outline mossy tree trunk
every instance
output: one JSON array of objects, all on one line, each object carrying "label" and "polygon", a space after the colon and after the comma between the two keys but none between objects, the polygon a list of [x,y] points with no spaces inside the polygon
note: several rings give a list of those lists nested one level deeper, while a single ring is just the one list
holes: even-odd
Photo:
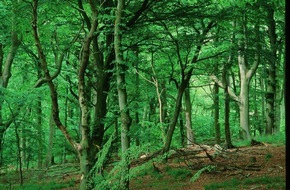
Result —
[{"label": "mossy tree trunk", "polygon": [[[19,38],[18,32],[17,9],[17,2],[13,0],[13,10],[11,28],[11,33],[10,40],[11,41],[7,40],[9,44],[5,44],[1,42],[0,43],[0,87],[3,88],[7,88],[10,79],[12,74],[11,73],[12,66],[14,58],[15,58],[16,54],[21,42]],[[2,97],[0,100],[0,167],[2,164],[2,157],[3,143],[3,139],[5,131],[9,128],[15,117],[11,116],[7,121],[3,121],[2,112],[4,100]],[[4,48],[10,46],[10,48],[5,59],[5,55]],[[0,96],[3,96],[2,92],[0,92]]]},{"label": "mossy tree trunk", "polygon": [[130,128],[131,122],[131,118],[129,114],[129,111],[127,99],[127,95],[125,75],[126,68],[123,57],[122,44],[122,15],[125,8],[125,0],[118,0],[117,3],[116,17],[114,31],[114,45],[116,60],[117,83],[118,97],[119,107],[120,111],[121,127],[121,136],[122,158],[122,171],[120,189],[129,189],[129,169],[130,167],[128,157],[128,150],[130,146],[130,140],[128,135]]}]

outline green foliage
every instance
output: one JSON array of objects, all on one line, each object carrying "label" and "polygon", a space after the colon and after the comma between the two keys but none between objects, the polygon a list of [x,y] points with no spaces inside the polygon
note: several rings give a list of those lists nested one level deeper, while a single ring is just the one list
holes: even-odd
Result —
[{"label": "green foliage", "polygon": [[263,142],[268,143],[274,145],[285,145],[286,143],[286,136],[285,132],[281,132],[276,134],[270,135],[262,135],[255,137],[256,140],[260,142]]},{"label": "green foliage", "polygon": [[[259,135],[254,138],[256,141],[261,142],[268,143],[275,146],[284,145],[285,145],[286,141],[286,136],[284,132],[283,133],[279,133],[272,135]],[[234,139],[233,142],[234,145],[237,146],[249,146],[251,145],[251,141],[247,140]]]},{"label": "green foliage", "polygon": [[215,170],[216,166],[208,165],[204,167],[196,172],[190,180],[192,182],[194,182],[199,179],[203,172],[211,172]]},{"label": "green foliage", "polygon": [[273,155],[269,153],[268,152],[265,156],[265,160],[268,161],[273,157]]},{"label": "green foliage", "polygon": [[[245,37],[248,44],[246,53],[249,64],[256,60],[254,46],[262,42],[262,47],[260,53],[261,63],[250,86],[250,112],[256,111],[257,116],[249,118],[253,133],[264,127],[264,119],[265,79],[267,75],[265,62],[270,60],[270,47],[265,6],[270,5],[274,8],[277,34],[279,43],[283,44],[285,37],[284,26],[284,9],[285,5],[283,1],[272,1],[266,2],[254,0],[239,1],[235,0],[175,0],[171,1],[153,1],[147,5],[152,11],[144,11],[133,25],[124,27],[122,43],[127,70],[126,74],[129,104],[128,108],[133,119],[129,134],[132,143],[129,152],[129,160],[137,159],[142,153],[147,154],[163,148],[166,131],[173,117],[176,103],[177,86],[190,68],[194,68],[190,83],[192,110],[192,125],[196,143],[214,139],[212,83],[208,77],[214,74],[220,79],[224,65],[231,57],[232,63],[229,73],[231,84],[230,88],[238,95],[240,91],[239,67],[236,63],[238,58],[237,39]],[[22,43],[13,60],[11,71],[11,79],[7,88],[0,87],[0,129],[4,129],[4,125],[15,113],[17,116],[1,138],[3,164],[16,166],[17,162],[16,152],[15,125],[18,127],[22,141],[21,150],[24,156],[25,166],[34,168],[37,164],[39,147],[43,147],[40,154],[44,158],[48,150],[49,128],[51,109],[50,93],[47,84],[35,90],[34,83],[45,75],[41,70],[31,27],[31,18],[32,10],[29,1],[18,1],[6,0],[0,2],[0,18],[2,23],[0,27],[1,61],[1,75],[9,54],[11,43],[11,30],[15,27]],[[39,1],[38,18],[40,38],[48,65],[49,72],[52,76],[57,70],[56,61],[75,37],[75,41],[65,54],[60,74],[51,81],[55,84],[58,96],[60,118],[71,136],[76,142],[80,142],[80,109],[78,97],[78,76],[80,56],[82,52],[82,44],[88,33],[87,22],[76,2],[56,0],[58,1]],[[97,17],[98,27],[94,34],[95,38],[90,47],[91,53],[85,79],[89,109],[89,122],[92,130],[96,121],[103,122],[106,132],[102,142],[107,141],[97,155],[98,159],[90,173],[94,184],[103,189],[118,188],[119,180],[122,176],[121,167],[123,163],[116,161],[111,172],[104,172],[103,176],[99,174],[107,160],[113,140],[114,127],[112,123],[119,115],[116,92],[115,68],[109,64],[114,64],[114,55],[110,55],[114,44],[109,42],[113,35],[113,29],[116,8],[107,1],[102,4],[96,4],[99,13]],[[57,162],[63,161],[63,154],[70,160],[76,159],[76,154],[59,129],[54,135],[53,153]],[[241,141],[239,135],[239,112],[236,102],[231,101],[230,124],[235,146],[251,145],[249,141]],[[105,86],[99,86],[101,75],[113,74],[108,84],[109,89],[106,107],[95,111],[96,100],[99,96],[95,91],[99,89],[103,90]],[[269,136],[254,136],[257,141],[280,145],[285,145],[285,124],[281,123],[280,134]],[[138,175],[148,175],[161,179],[160,173],[154,173],[151,163],[131,169],[128,179]],[[124,23],[134,18],[142,3],[141,1],[127,1],[126,6]],[[167,102],[165,123],[159,123],[159,104],[156,91],[156,84],[162,96],[166,89],[166,97],[161,99]],[[283,53],[285,48],[282,44],[278,52],[282,54],[277,61],[279,70],[276,80],[283,85]],[[220,89],[220,122],[222,139],[224,135],[224,102],[223,91]],[[176,126],[171,146],[181,147],[181,133]],[[175,178],[184,177],[191,174],[186,170],[169,170],[169,175]],[[240,18],[247,15],[247,33],[238,29]],[[202,38],[205,40],[198,55],[198,63],[191,63]],[[88,1],[81,1],[90,21],[92,12]],[[210,165],[196,173],[191,181],[195,181],[203,172],[213,170]],[[201,36],[210,21],[215,24],[206,36]],[[256,40],[254,28],[259,23],[260,41]],[[104,118],[98,118],[94,112],[106,112]],[[184,120],[184,104],[178,118]],[[41,109],[41,123],[36,120]],[[153,160],[159,162],[168,155]],[[214,73],[214,68],[218,63],[218,71]],[[134,146],[134,141],[138,142],[140,146]],[[264,159],[271,159],[268,155]],[[41,100],[41,106],[37,103]],[[282,114],[282,120],[286,117]]]},{"label": "green foliage", "polygon": [[188,177],[192,177],[192,171],[191,171],[187,168],[175,168],[177,169],[169,167],[166,169],[166,173],[173,177],[174,179],[178,179],[183,180],[187,179]]},{"label": "green foliage", "polygon": [[75,183],[73,181],[68,183],[57,183],[54,181],[50,181],[52,182],[44,183],[27,183],[22,186],[17,186],[13,187],[13,189],[18,190],[45,190],[60,189],[74,187]]},{"label": "green foliage", "polygon": [[230,180],[220,183],[215,183],[207,185],[205,185],[205,190],[212,190],[221,189],[232,190],[242,187],[240,188],[244,188],[267,189],[285,189],[286,185],[286,183],[285,178],[280,177],[264,176],[262,177],[251,178],[241,179],[233,178]]}]

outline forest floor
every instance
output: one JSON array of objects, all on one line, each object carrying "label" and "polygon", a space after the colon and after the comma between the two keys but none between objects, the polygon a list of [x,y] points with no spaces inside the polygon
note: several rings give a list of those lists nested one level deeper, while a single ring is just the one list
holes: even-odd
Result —
[{"label": "forest floor", "polygon": [[[157,161],[146,162],[147,166],[131,179],[130,185],[130,189],[135,190],[191,190],[214,189],[251,189],[255,190],[268,189],[286,189],[285,146],[278,146],[265,143],[247,147],[241,147],[224,150],[218,147],[203,145],[196,145],[190,148],[173,150],[168,158],[167,162]],[[58,189],[69,190],[78,189],[79,182],[78,163],[71,164],[57,165],[44,170],[24,171],[24,184],[29,183],[21,188],[14,185],[18,183],[19,174],[8,172],[0,172],[0,189],[39,189],[39,184],[44,189]],[[140,163],[136,162],[132,167],[133,169],[141,165],[142,159],[140,159]],[[208,186],[211,184],[220,184],[215,186]],[[221,184],[229,184],[224,188]],[[252,180],[245,183],[241,182],[252,179]],[[279,181],[275,186],[275,179]],[[32,187],[35,182],[38,186]],[[274,181],[269,180],[274,178]]]},{"label": "forest floor", "polygon": [[[242,147],[218,151],[215,147],[202,146],[204,150],[200,151],[195,151],[201,148],[199,147],[194,147],[180,150],[171,156],[167,164],[154,164],[161,176],[160,178],[150,175],[146,175],[139,179],[131,182],[131,189],[146,190],[146,189],[159,190],[191,190],[214,189],[253,189],[257,190],[268,189],[286,189],[286,163],[285,146],[276,146],[268,144],[261,144],[247,147]],[[269,185],[269,182],[273,183],[277,177],[280,184],[274,185],[276,184]],[[243,183],[241,183],[248,179],[259,179]],[[210,186],[208,184],[222,184],[220,185]],[[223,183],[228,183],[229,185],[222,186]],[[274,178],[274,180],[269,180],[269,178]]]}]

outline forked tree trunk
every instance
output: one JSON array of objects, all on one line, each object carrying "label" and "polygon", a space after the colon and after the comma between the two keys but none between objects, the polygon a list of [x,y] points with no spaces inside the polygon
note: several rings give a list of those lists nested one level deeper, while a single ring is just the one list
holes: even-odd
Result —
[{"label": "forked tree trunk", "polygon": [[240,78],[240,93],[239,97],[233,97],[237,99],[238,99],[238,103],[240,111],[240,126],[242,130],[244,138],[251,141],[251,137],[249,121],[249,90],[250,82],[252,77],[256,71],[260,61],[260,53],[261,49],[259,41],[260,42],[259,22],[258,21],[255,25],[255,32],[257,43],[256,43],[254,60],[253,63],[250,68],[246,57],[246,48],[247,26],[247,17],[245,14],[242,23],[243,38],[239,41],[238,62],[239,66]]},{"label": "forked tree trunk", "polygon": [[[181,108],[182,104],[182,97],[184,92],[186,88],[189,84],[190,79],[193,72],[193,67],[191,67],[186,74],[184,68],[180,68],[182,69],[182,77],[180,85],[178,86],[178,90],[176,100],[174,111],[173,115],[170,121],[166,136],[166,139],[164,147],[162,151],[165,153],[169,151],[172,139],[176,124],[177,123]],[[215,22],[210,22],[204,30],[202,34],[200,37],[198,45],[195,50],[194,55],[190,62],[191,64],[195,64],[197,62],[199,55],[201,49],[204,42],[204,39],[207,34],[211,28],[215,26]],[[179,45],[177,44],[176,43],[177,47],[177,48],[179,52]]]}]

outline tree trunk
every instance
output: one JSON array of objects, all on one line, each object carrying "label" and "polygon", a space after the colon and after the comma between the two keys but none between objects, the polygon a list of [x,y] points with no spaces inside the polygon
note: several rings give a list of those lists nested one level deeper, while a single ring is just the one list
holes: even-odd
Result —
[{"label": "tree trunk", "polygon": [[177,96],[176,101],[175,107],[174,114],[169,125],[168,131],[167,132],[166,139],[163,151],[165,153],[169,151],[172,139],[173,134],[176,124],[177,123],[179,114],[181,109],[182,101],[182,96],[186,85],[187,87],[187,84],[185,85],[184,84],[179,88]]},{"label": "tree trunk", "polygon": [[224,104],[224,115],[225,139],[225,145],[227,148],[231,148],[233,147],[231,139],[230,126],[230,102],[229,85],[230,85],[229,78],[229,74],[228,72],[230,69],[232,59],[232,55],[230,55],[228,62],[225,63],[223,69],[222,78],[223,76],[224,90],[224,99],[225,97]]},{"label": "tree trunk", "polygon": [[185,130],[184,126],[183,122],[184,124],[183,119],[181,115],[179,118],[180,133],[180,141],[181,139],[180,143],[181,147],[185,147],[186,145],[186,141],[185,140],[186,136],[185,135]]},{"label": "tree trunk", "polygon": [[225,145],[227,148],[231,148],[233,147],[231,139],[230,126],[229,117],[230,119],[230,97],[227,89],[229,88],[225,88],[224,90],[225,98],[224,107],[225,105],[224,115],[225,113],[224,117],[225,127]]},{"label": "tree trunk", "polygon": [[266,97],[266,122],[267,120],[266,134],[272,134],[274,130],[275,126],[275,104],[276,84],[276,72],[277,66],[276,68],[277,56],[277,42],[276,25],[274,17],[274,10],[272,6],[268,5],[266,5],[267,13],[267,18],[268,24],[267,22],[268,27],[268,31],[270,42],[270,47],[271,57],[268,64],[267,76]]},{"label": "tree trunk", "polygon": [[37,126],[38,142],[38,151],[37,155],[38,159],[38,167],[39,169],[42,168],[43,164],[43,150],[44,140],[42,126],[42,104],[41,99],[42,98],[38,97],[37,104],[37,109],[36,107],[37,115]]},{"label": "tree trunk", "polygon": [[125,67],[123,57],[123,53],[121,49],[122,47],[122,34],[121,36],[122,31],[121,27],[122,21],[122,14],[124,10],[125,6],[125,0],[118,0],[116,14],[115,26],[114,31],[115,38],[114,39],[114,46],[116,59],[117,79],[117,84],[118,96],[121,119],[121,136],[122,158],[122,171],[120,189],[129,189],[129,169],[130,167],[128,157],[128,150],[130,146],[130,141],[128,135],[131,123],[131,118],[130,118],[127,100],[127,96],[125,76]]},{"label": "tree trunk", "polygon": [[217,83],[215,83],[214,86],[214,90],[213,94],[214,98],[214,120],[215,136],[215,142],[216,144],[220,144],[221,142],[220,126],[219,117],[219,87]]},{"label": "tree trunk", "polygon": [[46,157],[46,161],[45,163],[46,167],[48,167],[54,164],[52,161],[53,161],[53,146],[55,131],[55,126],[53,118],[53,111],[51,107],[51,113],[49,123],[49,134],[48,145]]},{"label": "tree trunk", "polygon": [[20,182],[20,186],[22,186],[23,182],[23,177],[22,164],[23,160],[22,153],[23,150],[21,150],[21,140],[18,130],[18,122],[17,124],[14,120],[15,128],[16,141],[17,147],[17,157],[19,164],[19,174]]},{"label": "tree trunk", "polygon": [[249,123],[249,83],[246,78],[244,74],[243,76],[244,71],[241,70],[240,73],[241,73],[240,78],[241,76],[241,81],[240,100],[239,106],[240,112],[240,125],[242,129],[243,137],[244,137],[248,140],[252,139],[251,138]]},{"label": "tree trunk", "polygon": [[[172,139],[173,134],[178,118],[181,109],[182,103],[182,97],[185,90],[189,83],[193,71],[193,67],[190,68],[187,73],[185,73],[185,69],[187,68],[182,65],[182,61],[183,60],[179,59],[181,70],[181,82],[178,88],[177,96],[176,101],[174,112],[171,120],[169,124],[168,131],[167,131],[165,144],[163,149],[163,153],[165,153],[169,151]],[[204,39],[211,28],[215,26],[215,22],[210,22],[204,29],[203,27],[203,31],[198,41],[198,45],[195,50],[194,55],[190,62],[191,64],[195,64],[197,62],[202,46],[204,42]],[[171,36],[172,38],[176,43],[177,53],[179,53],[179,45],[178,41],[176,42],[176,41],[172,35]]]},{"label": "tree trunk", "polygon": [[[13,10],[12,21],[11,26],[12,24],[11,37],[11,41],[9,53],[7,55],[5,61],[4,58],[4,53],[3,48],[8,44],[2,44],[0,41],[0,88],[7,88],[9,80],[11,76],[11,70],[13,61],[16,55],[16,54],[21,42],[18,38],[17,25],[16,18],[17,14],[16,10],[17,11],[16,7],[14,7],[16,2],[13,1]],[[3,161],[2,157],[3,145],[3,139],[5,131],[8,129],[13,120],[13,116],[10,121],[5,122],[3,121],[2,112],[4,99],[1,98],[0,103],[0,166],[2,165]],[[0,97],[4,96],[3,95],[1,91],[0,93]]]},{"label": "tree trunk", "polygon": [[186,88],[184,96],[185,105],[185,109],[186,131],[187,143],[187,147],[189,147],[193,145],[194,141],[194,134],[192,128],[192,118],[191,120],[192,112],[192,108],[190,96],[190,89],[188,88]]},{"label": "tree trunk", "polygon": [[250,140],[251,140],[251,137],[249,121],[249,89],[250,81],[252,77],[256,71],[260,61],[260,53],[261,49],[259,41],[260,43],[259,21],[255,24],[255,32],[257,43],[256,43],[254,61],[250,68],[246,57],[246,40],[245,40],[247,36],[247,17],[248,16],[244,15],[244,19],[242,23],[243,38],[239,40],[238,60],[240,76],[240,93],[238,102],[240,111],[240,127],[241,127],[243,131],[242,131],[245,139]]}]

